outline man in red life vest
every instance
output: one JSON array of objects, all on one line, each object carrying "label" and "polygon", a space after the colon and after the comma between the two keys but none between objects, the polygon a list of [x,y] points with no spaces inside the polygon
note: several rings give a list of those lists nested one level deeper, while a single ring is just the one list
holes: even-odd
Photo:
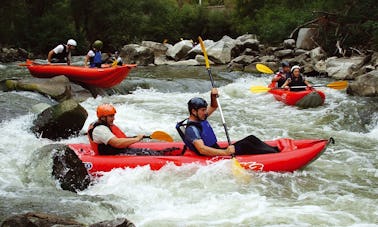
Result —
[{"label": "man in red life vest", "polygon": [[94,123],[89,126],[88,133],[89,140],[92,148],[96,154],[105,155],[111,155],[123,153],[127,153],[125,149],[129,147],[130,145],[138,142],[142,140],[144,135],[142,134],[138,135],[135,137],[128,137],[113,123],[115,118],[116,110],[111,104],[100,104],[97,109],[97,114],[98,120]]}]

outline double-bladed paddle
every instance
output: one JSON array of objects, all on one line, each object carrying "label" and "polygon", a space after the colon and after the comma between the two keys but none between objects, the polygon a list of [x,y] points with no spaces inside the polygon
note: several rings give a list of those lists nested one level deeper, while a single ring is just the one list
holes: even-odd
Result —
[{"label": "double-bladed paddle", "polygon": [[163,131],[154,131],[151,135],[147,136],[142,137],[144,138],[146,138],[160,140],[169,142],[173,142],[173,138],[167,133]]},{"label": "double-bladed paddle", "polygon": [[[348,82],[346,81],[336,81],[328,84],[320,84],[312,85],[312,87],[328,87],[334,89],[341,90],[346,88],[348,84]],[[263,86],[252,86],[251,85],[250,90],[252,93],[258,93],[267,92],[272,89],[282,89],[280,88],[271,88]],[[259,63],[257,64],[256,65],[256,69],[261,72],[267,74],[272,74],[274,73],[269,67]],[[306,88],[306,86],[293,86],[289,88]]]},{"label": "double-bladed paddle", "polygon": [[[245,169],[241,166],[239,162],[236,158],[235,155],[232,155],[232,171],[234,175],[240,178],[242,177],[246,180],[247,173]],[[209,62],[205,46],[201,37],[198,37],[203,54],[204,54],[205,62],[209,77],[213,88],[215,88],[214,80],[212,76]],[[227,139],[229,145],[231,145],[231,141],[228,133],[227,126],[225,121],[220,103],[218,97],[216,98],[221,117],[223,126],[224,128]]]}]

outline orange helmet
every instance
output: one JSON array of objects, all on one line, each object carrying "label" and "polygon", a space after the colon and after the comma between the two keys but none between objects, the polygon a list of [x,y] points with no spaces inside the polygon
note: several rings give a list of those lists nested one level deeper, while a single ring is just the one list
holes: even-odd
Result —
[{"label": "orange helmet", "polygon": [[99,118],[105,116],[114,115],[116,112],[116,110],[114,106],[110,104],[102,104],[98,106],[97,111],[97,117]]}]

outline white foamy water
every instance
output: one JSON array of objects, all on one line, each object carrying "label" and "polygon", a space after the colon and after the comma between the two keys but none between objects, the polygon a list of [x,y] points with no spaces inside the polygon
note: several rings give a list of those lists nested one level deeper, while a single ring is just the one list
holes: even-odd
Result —
[{"label": "white foamy water", "polygon": [[[87,189],[77,194],[62,191],[50,175],[51,162],[49,157],[39,157],[35,150],[53,141],[36,138],[29,130],[32,124],[33,118],[32,114],[5,122],[0,123],[0,197],[3,201],[0,206],[1,218],[17,213],[29,211],[49,212],[74,218],[79,221],[88,224],[104,220],[126,217],[138,226],[354,226],[376,226],[378,214],[377,198],[378,192],[378,175],[377,166],[378,136],[377,113],[370,114],[370,121],[362,117],[364,113],[371,111],[371,106],[377,104],[366,98],[349,97],[345,92],[324,88],[326,95],[326,105],[316,108],[303,110],[288,106],[276,101],[269,93],[253,94],[248,90],[251,85],[267,85],[270,77],[257,77],[247,74],[240,74],[233,83],[220,87],[220,100],[232,140],[238,140],[249,134],[253,134],[264,140],[288,137],[296,139],[333,137],[336,141],[321,157],[305,169],[291,173],[250,173],[251,182],[240,183],[232,174],[229,161],[224,161],[205,167],[194,164],[181,167],[169,165],[158,171],[151,171],[148,166],[131,169],[119,169],[106,173]],[[95,110],[99,103],[111,102],[117,107],[116,123],[130,136],[141,133],[148,134],[157,130],[163,130],[179,140],[174,127],[176,122],[187,117],[187,101],[195,95],[209,99],[209,93],[189,92],[164,92],[153,89],[139,89],[132,94],[90,99],[80,104],[89,112],[83,131],[96,119]],[[220,140],[226,140],[218,111],[209,120],[212,124]],[[88,142],[85,136],[59,141],[63,143]]]}]

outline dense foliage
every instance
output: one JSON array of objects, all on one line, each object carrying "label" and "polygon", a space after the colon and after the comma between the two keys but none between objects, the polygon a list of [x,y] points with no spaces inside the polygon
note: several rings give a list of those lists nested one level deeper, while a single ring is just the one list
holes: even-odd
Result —
[{"label": "dense foliage", "polygon": [[[90,43],[97,39],[103,40],[105,49],[111,51],[118,49],[125,44],[148,40],[160,42],[166,39],[171,43],[177,42],[180,38],[195,39],[200,35],[208,39],[218,40],[225,35],[233,37],[247,33],[256,34],[263,43],[281,43],[283,39],[288,38],[295,28],[317,18],[311,26],[318,26],[321,32],[319,36],[320,43],[331,55],[335,50],[335,44],[338,40],[344,48],[351,47],[378,50],[378,9],[373,0],[317,0],[311,1],[267,0],[263,1],[249,0],[202,0],[200,6],[198,0],[110,0],[106,1],[94,0],[54,0],[4,0],[0,9],[0,44],[26,48],[35,53],[45,53],[59,43],[65,42],[69,37],[77,40],[79,44],[77,53],[84,53],[89,47]],[[224,4],[226,8],[210,7],[219,4]]]}]

